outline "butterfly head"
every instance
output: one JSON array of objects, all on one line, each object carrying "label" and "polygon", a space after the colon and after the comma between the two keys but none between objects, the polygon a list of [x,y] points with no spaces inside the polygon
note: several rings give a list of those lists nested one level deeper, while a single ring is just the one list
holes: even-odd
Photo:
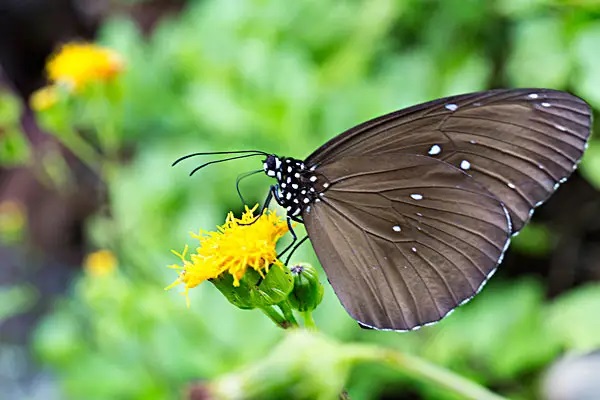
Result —
[{"label": "butterfly head", "polygon": [[277,182],[274,194],[277,202],[287,210],[288,216],[295,217],[301,214],[303,210],[307,209],[311,203],[318,199],[320,191],[316,190],[315,183],[316,179],[302,160],[285,157],[279,157],[275,155],[268,155],[263,162],[263,169],[267,176],[275,178]]}]

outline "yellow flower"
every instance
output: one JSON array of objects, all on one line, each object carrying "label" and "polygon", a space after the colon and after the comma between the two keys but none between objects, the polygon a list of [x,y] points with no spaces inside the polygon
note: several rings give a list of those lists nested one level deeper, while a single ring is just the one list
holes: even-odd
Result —
[{"label": "yellow flower", "polygon": [[58,85],[65,87],[70,91],[77,92],[91,82],[96,81],[107,81],[123,70],[124,64],[119,54],[110,49],[87,43],[71,43],[63,45],[55,54],[51,55],[46,65],[46,71],[50,84],[34,92],[29,100],[32,109],[42,111],[52,107],[58,100]]},{"label": "yellow flower", "polygon": [[276,243],[288,230],[287,220],[281,218],[274,212],[267,211],[257,218],[253,215],[258,205],[251,209],[247,207],[241,218],[235,218],[232,212],[229,213],[224,225],[217,227],[217,232],[210,232],[202,231],[198,234],[190,235],[201,243],[194,253],[187,257],[188,247],[181,253],[173,251],[181,260],[184,266],[171,264],[170,268],[181,270],[180,274],[176,281],[165,289],[169,289],[180,284],[184,285],[186,298],[189,289],[198,285],[203,281],[215,278],[226,272],[233,276],[233,286],[239,286],[239,282],[248,268],[252,268],[264,277],[264,272],[268,272],[270,265],[276,265],[283,268],[283,263],[277,259]]},{"label": "yellow flower", "polygon": [[46,110],[50,108],[57,103],[58,99],[58,94],[55,86],[47,86],[37,90],[31,95],[30,100],[30,105],[32,109],[40,111]]},{"label": "yellow flower", "polygon": [[107,250],[100,250],[95,252],[94,252],[87,255],[84,261],[84,269],[90,274],[97,277],[107,275],[112,273],[116,269],[117,265],[117,260],[115,256],[111,251]]},{"label": "yellow flower", "polygon": [[1,202],[0,203],[0,240],[8,242],[15,241],[21,237],[26,226],[27,220],[26,210],[23,204],[12,200],[6,200]]},{"label": "yellow flower", "polygon": [[92,44],[86,43],[70,43],[62,46],[59,51],[52,55],[47,63],[46,68],[49,80],[53,83],[65,84],[75,90],[79,90],[91,81],[102,80],[107,80],[113,77],[123,69],[123,62],[120,56],[113,50]]}]

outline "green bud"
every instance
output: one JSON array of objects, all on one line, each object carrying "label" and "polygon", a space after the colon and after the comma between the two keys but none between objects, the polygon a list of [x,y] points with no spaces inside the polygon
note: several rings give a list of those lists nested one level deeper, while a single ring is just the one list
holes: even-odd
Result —
[{"label": "green bud", "polygon": [[284,301],[292,289],[293,285],[293,277],[289,270],[272,265],[263,279],[257,271],[249,268],[240,281],[237,287],[233,285],[233,277],[228,273],[224,273],[219,277],[210,280],[225,297],[235,306],[242,309],[252,309],[274,305]]},{"label": "green bud", "polygon": [[303,312],[314,310],[320,303],[322,299],[324,290],[322,284],[320,283],[317,271],[312,265],[305,263],[300,263],[290,268],[294,281],[294,286],[288,298],[289,301],[292,307],[297,310]]}]

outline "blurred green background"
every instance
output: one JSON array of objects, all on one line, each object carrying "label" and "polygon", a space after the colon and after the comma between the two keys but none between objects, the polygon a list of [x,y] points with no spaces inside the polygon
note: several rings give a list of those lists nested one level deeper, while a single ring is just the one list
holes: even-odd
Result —
[{"label": "blurred green background", "polygon": [[[464,0],[430,1],[405,0],[301,1],[262,0],[144,1],[123,0],[108,2],[3,2],[0,6],[0,61],[3,69],[0,107],[0,399],[176,399],[189,381],[210,379],[261,359],[284,335],[261,312],[236,310],[208,283],[190,291],[192,306],[188,310],[178,289],[162,291],[177,275],[164,266],[178,262],[169,250],[195,244],[188,233],[221,225],[228,211],[244,209],[234,187],[238,174],[262,167],[258,159],[234,161],[210,167],[190,179],[187,175],[200,161],[194,160],[172,169],[169,163],[190,152],[256,149],[301,158],[338,133],[369,118],[436,97],[496,87],[546,87],[572,91],[600,110],[600,7],[596,1],[502,0],[486,1]],[[565,354],[585,354],[600,347],[600,143],[593,140],[578,171],[536,215],[531,224],[515,239],[502,267],[481,294],[441,323],[412,333],[362,331],[343,309],[327,284],[324,302],[315,313],[316,324],[325,333],[340,340],[377,343],[418,355],[514,399],[550,398],[543,390],[546,371]],[[93,40],[120,53],[127,68],[111,83],[94,85],[50,112],[36,114],[26,105],[30,93],[44,84],[43,62],[58,43],[82,38]],[[354,369],[346,385],[352,399],[457,399],[452,395],[376,365]],[[116,255],[116,267],[103,274],[84,267],[86,254],[104,248]],[[250,206],[264,199],[270,181],[262,174],[242,182],[242,192]],[[81,161],[71,146],[74,134],[94,150],[99,163]],[[318,263],[309,244],[296,253],[294,260]]]}]

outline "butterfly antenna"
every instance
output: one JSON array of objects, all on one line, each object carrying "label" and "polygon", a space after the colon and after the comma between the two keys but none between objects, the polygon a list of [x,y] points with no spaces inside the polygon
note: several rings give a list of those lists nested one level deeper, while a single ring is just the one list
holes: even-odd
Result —
[{"label": "butterfly antenna", "polygon": [[236,188],[238,195],[240,198],[243,204],[247,204],[246,203],[241,193],[239,185],[240,185],[241,180],[248,177],[258,173],[263,172],[262,168],[257,170],[253,171],[252,171],[239,175],[236,180]]},{"label": "butterfly antenna", "polygon": [[248,154],[232,157],[219,160],[215,160],[202,164],[191,171],[189,175],[192,176],[193,174],[209,165],[239,159],[257,156],[261,155],[263,154],[258,154],[254,153],[256,154]]},{"label": "butterfly antenna", "polygon": [[181,157],[174,161],[171,166],[174,166],[183,161],[190,158],[198,156],[211,155],[222,155],[237,154],[252,153],[255,155],[263,155],[267,157],[268,153],[258,150],[241,150],[239,151],[226,151],[206,152],[202,152],[192,153]]}]

